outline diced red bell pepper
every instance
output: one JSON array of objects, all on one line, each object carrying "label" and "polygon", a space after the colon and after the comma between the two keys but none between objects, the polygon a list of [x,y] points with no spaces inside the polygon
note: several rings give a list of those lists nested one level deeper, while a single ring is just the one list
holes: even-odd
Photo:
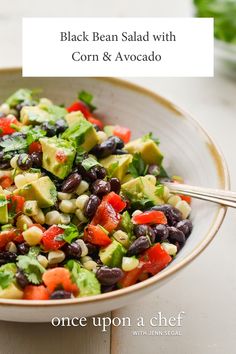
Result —
[{"label": "diced red bell pepper", "polygon": [[160,244],[161,243],[158,243],[153,246],[144,252],[143,256],[139,259],[144,263],[143,267],[143,271],[146,272],[150,273],[153,275],[157,274],[159,272],[163,269],[171,262],[172,258],[163,248]]},{"label": "diced red bell pepper", "polygon": [[14,228],[11,229],[6,231],[4,231],[0,232],[0,249],[2,249],[6,246],[8,242],[14,241],[19,242],[18,240],[20,240],[19,238],[21,235],[21,239],[22,241],[22,236],[20,232]]},{"label": "diced red bell pepper", "polygon": [[97,226],[89,224],[87,227],[84,231],[84,240],[96,245],[103,247],[107,246],[108,245],[112,242],[111,240],[105,231],[98,225]]},{"label": "diced red bell pepper", "polygon": [[98,224],[105,228],[108,232],[111,232],[118,227],[121,217],[114,209],[111,204],[106,201],[102,201],[98,208],[94,217],[91,222],[92,225],[98,225]]},{"label": "diced red bell pepper", "polygon": [[114,127],[112,134],[116,136],[117,136],[125,142],[123,143],[128,143],[130,141],[131,135],[131,130],[129,128],[120,126],[119,127],[118,125]]},{"label": "diced red bell pepper", "polygon": [[2,176],[0,179],[0,186],[5,189],[6,188],[10,187],[13,183],[14,182],[12,178],[9,176]]},{"label": "diced red bell pepper", "polygon": [[102,124],[101,120],[98,119],[91,116],[92,117],[88,117],[87,120],[92,124],[96,124],[102,131],[103,127],[103,122]]},{"label": "diced red bell pepper", "polygon": [[43,238],[42,236],[41,242],[43,245],[45,250],[57,250],[62,247],[65,243],[65,241],[63,240],[57,240],[56,238],[60,235],[64,233],[64,230],[61,228],[55,225],[52,225],[50,228],[43,233]]},{"label": "diced red bell pepper", "polygon": [[190,196],[180,195],[179,195],[182,200],[185,201],[189,204],[191,204],[192,198]]},{"label": "diced red bell pepper", "polygon": [[77,111],[81,111],[83,114],[85,118],[87,118],[91,116],[91,114],[88,108],[84,103],[80,101],[77,101],[72,104],[72,105],[67,108],[67,110],[69,113]]},{"label": "diced red bell pepper", "polygon": [[38,141],[34,141],[36,142],[32,142],[29,146],[28,150],[29,154],[31,154],[35,152],[42,152],[42,146],[40,142]]},{"label": "diced red bell pepper", "polygon": [[67,161],[68,157],[65,153],[66,152],[64,152],[60,150],[58,150],[55,157],[56,157],[56,160],[60,163],[65,163]]},{"label": "diced red bell pepper", "polygon": [[150,210],[152,211],[147,211],[140,214],[136,215],[132,218],[133,223],[136,224],[167,224],[167,221],[166,217],[164,213],[160,211]]},{"label": "diced red bell pepper", "polygon": [[60,267],[55,267],[57,268],[50,269],[45,272],[42,277],[42,279],[48,290],[51,293],[56,290],[61,288],[67,291],[71,292],[75,295],[79,294],[79,290],[76,284],[72,282],[71,278],[70,277],[70,273],[68,269]]},{"label": "diced red bell pepper", "polygon": [[16,130],[11,126],[12,124],[17,126],[21,126],[21,123],[13,116],[11,117],[4,117],[0,118],[0,136],[6,135],[7,134],[11,134],[15,132]]},{"label": "diced red bell pepper", "polygon": [[120,212],[126,207],[126,203],[119,195],[114,192],[110,192],[110,193],[103,197],[103,200],[111,204],[115,211],[119,213]]},{"label": "diced red bell pepper", "polygon": [[143,262],[139,262],[139,265],[134,269],[128,272],[125,272],[125,274],[123,278],[119,281],[118,286],[122,288],[131,286],[132,285],[136,284],[141,274],[142,274]]},{"label": "diced red bell pepper", "polygon": [[37,286],[35,285],[28,285],[24,288],[23,299],[28,300],[48,300],[49,298],[49,293],[47,289],[42,285]]},{"label": "diced red bell pepper", "polygon": [[7,198],[9,202],[8,205],[8,210],[11,212],[16,214],[22,211],[23,211],[25,199],[24,197],[16,195],[8,195]]}]

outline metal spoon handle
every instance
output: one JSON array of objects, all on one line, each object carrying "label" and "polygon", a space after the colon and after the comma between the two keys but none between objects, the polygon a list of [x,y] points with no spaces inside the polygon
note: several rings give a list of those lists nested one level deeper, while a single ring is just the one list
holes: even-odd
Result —
[{"label": "metal spoon handle", "polygon": [[167,182],[163,183],[170,189],[171,193],[177,194],[181,194],[199,199],[208,201],[221,204],[227,206],[231,207],[236,208],[236,192],[235,192],[224,190],[207,188],[182,184]]}]

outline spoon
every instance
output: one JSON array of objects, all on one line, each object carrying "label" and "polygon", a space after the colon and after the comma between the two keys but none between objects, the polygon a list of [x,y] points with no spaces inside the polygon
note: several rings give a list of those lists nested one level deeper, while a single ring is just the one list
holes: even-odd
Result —
[{"label": "spoon", "polygon": [[226,190],[214,189],[196,186],[186,185],[188,184],[183,184],[168,182],[163,182],[164,185],[168,187],[172,194],[181,194],[203,200],[220,204],[226,206],[236,208],[236,192],[234,192]]}]

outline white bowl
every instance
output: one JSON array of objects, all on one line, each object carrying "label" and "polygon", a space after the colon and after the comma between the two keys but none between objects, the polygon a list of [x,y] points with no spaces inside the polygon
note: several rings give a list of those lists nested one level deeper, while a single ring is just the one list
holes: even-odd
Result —
[{"label": "white bowl", "polygon": [[[187,183],[208,187],[229,189],[229,178],[227,168],[223,157],[211,139],[194,119],[165,99],[152,92],[132,84],[115,79],[99,78],[22,78],[19,68],[0,71],[1,84],[0,89],[0,102],[20,87],[43,88],[43,94],[59,104],[63,103],[68,104],[74,101],[79,90],[84,89],[94,94],[99,115],[105,116],[105,122],[116,123],[130,127],[133,133],[133,137],[141,136],[149,132],[153,132],[155,136],[161,139],[161,147],[168,161],[170,174],[182,175]],[[0,320],[28,322],[43,322],[50,321],[54,317],[77,317],[94,315],[122,307],[155,290],[166,282],[171,280],[174,275],[201,253],[213,238],[220,226],[224,218],[226,209],[220,205],[194,200],[192,204],[192,212],[191,217],[194,227],[193,232],[183,248],[172,263],[165,269],[158,274],[140,283],[130,287],[105,294],[83,298],[64,300],[35,301],[0,299]]]}]

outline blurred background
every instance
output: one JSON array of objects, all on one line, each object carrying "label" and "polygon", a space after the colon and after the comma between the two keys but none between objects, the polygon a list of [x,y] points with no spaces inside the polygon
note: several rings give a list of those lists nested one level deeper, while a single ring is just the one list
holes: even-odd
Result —
[{"label": "blurred background", "polygon": [[[186,316],[181,337],[132,336],[131,329],[118,327],[105,334],[90,325],[87,329],[71,328],[54,328],[49,324],[17,324],[0,322],[0,354],[64,353],[69,350],[71,354],[75,353],[118,354],[198,354],[211,354],[234,353],[236,345],[236,308],[235,304],[236,282],[236,261],[235,257],[236,241],[235,233],[236,225],[236,211],[231,209],[227,214],[224,223],[212,244],[192,263],[166,285],[138,303],[114,312],[113,316],[128,316],[134,320],[139,316],[150,318],[159,311],[173,315],[185,310]],[[119,0],[115,1],[107,0],[42,0],[38,1],[26,0],[0,0],[0,68],[21,65],[21,17],[44,16],[48,17],[61,16],[127,16],[158,17],[215,16],[215,43],[216,69],[214,78],[133,78],[129,80],[159,93],[191,113],[211,135],[222,150],[229,167],[232,189],[236,190],[235,138],[236,124],[236,82],[234,78],[236,74],[236,0]],[[39,52],[45,48],[38,48]],[[152,328],[145,327],[147,331]]]}]

